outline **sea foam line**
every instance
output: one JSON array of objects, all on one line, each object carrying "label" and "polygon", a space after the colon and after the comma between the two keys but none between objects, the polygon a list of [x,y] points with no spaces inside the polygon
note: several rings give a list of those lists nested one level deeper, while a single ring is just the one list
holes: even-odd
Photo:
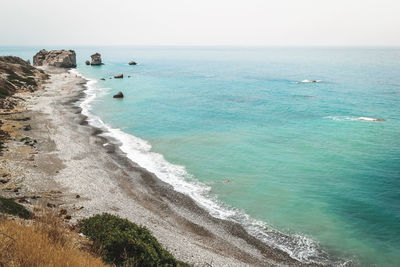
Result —
[{"label": "sea foam line", "polygon": [[335,121],[366,121],[371,122],[384,121],[384,119],[380,118],[370,117],[366,117],[360,116],[362,117],[346,116],[326,116],[325,119],[331,119]]},{"label": "sea foam line", "polygon": [[210,195],[210,187],[196,180],[186,171],[185,167],[173,164],[167,161],[161,154],[151,151],[151,144],[144,140],[122,131],[122,130],[111,127],[105,123],[97,116],[90,112],[92,108],[91,103],[98,97],[107,94],[110,88],[102,88],[96,87],[96,80],[86,78],[74,69],[69,71],[87,80],[85,93],[86,97],[78,103],[82,110],[82,114],[86,116],[89,124],[104,131],[103,136],[110,137],[119,141],[121,150],[126,154],[128,158],[142,167],[153,173],[161,180],[173,186],[174,190],[190,196],[198,205],[202,207],[212,215],[217,218],[233,221],[244,226],[249,233],[272,247],[277,248],[285,252],[293,258],[302,262],[307,263],[332,264],[333,260],[319,246],[317,242],[303,235],[286,235],[270,227],[264,222],[256,220],[241,210],[231,207],[218,200],[216,196]]}]

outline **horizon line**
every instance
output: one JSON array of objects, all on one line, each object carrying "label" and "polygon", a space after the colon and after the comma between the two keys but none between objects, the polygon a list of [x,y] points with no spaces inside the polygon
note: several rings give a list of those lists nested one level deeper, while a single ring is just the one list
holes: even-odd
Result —
[{"label": "horizon line", "polygon": [[120,46],[127,47],[254,47],[258,48],[267,47],[289,47],[287,48],[294,47],[322,47],[326,48],[333,47],[352,47],[356,48],[358,47],[362,48],[391,47],[400,47],[400,44],[394,45],[384,45],[380,44],[374,45],[350,45],[352,44],[346,45],[239,45],[235,44],[225,45],[217,45],[209,44],[205,45],[181,44],[163,44],[159,45],[141,44],[66,44],[68,45],[62,44],[39,44],[17,45],[13,44],[7,45],[2,45],[1,43],[0,47],[36,47],[40,46],[47,47],[62,46],[85,47],[113,47]]}]

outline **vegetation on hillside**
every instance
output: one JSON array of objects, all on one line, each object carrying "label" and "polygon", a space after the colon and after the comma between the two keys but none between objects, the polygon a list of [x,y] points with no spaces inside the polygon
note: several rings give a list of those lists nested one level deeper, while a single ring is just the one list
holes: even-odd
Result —
[{"label": "vegetation on hillside", "polygon": [[23,206],[22,205],[17,203],[12,200],[0,197],[0,213],[3,213],[17,216],[21,218],[28,219],[32,216],[31,215],[29,211]]},{"label": "vegetation on hillside", "polygon": [[46,266],[83,267],[97,267],[106,266],[99,256],[95,256],[82,249],[79,240],[81,237],[75,232],[70,231],[62,222],[62,219],[51,213],[42,213],[33,220],[12,220],[4,216],[0,218],[0,266],[13,266],[17,267]]},{"label": "vegetation on hillside", "polygon": [[81,232],[94,242],[95,248],[100,250],[103,255],[103,259],[108,263],[120,266],[188,266],[188,265],[175,259],[168,251],[163,248],[152,234],[145,227],[139,226],[127,220],[111,214],[104,213],[81,221]]},{"label": "vegetation on hillside", "polygon": [[[185,267],[190,266],[175,259],[168,251],[164,249],[154,236],[145,227],[139,226],[125,219],[106,213],[83,219],[76,228],[87,237],[80,237],[76,230],[71,230],[55,210],[51,211],[45,210],[32,214],[23,206],[10,199],[0,198],[0,266],[107,266],[106,264],[113,266],[136,267],[136,266],[151,267],[162,266]],[[17,216],[23,219],[14,219],[17,217],[10,217],[6,214]]]}]

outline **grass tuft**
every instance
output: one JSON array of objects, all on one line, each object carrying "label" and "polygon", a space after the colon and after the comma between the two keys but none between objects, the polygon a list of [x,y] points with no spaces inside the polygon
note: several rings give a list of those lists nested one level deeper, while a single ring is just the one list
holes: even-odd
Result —
[{"label": "grass tuft", "polygon": [[[50,266],[79,267],[106,266],[99,257],[97,258],[87,252],[79,250],[72,241],[73,237],[65,238],[59,238],[66,235],[66,231],[64,227],[60,226],[58,221],[54,221],[54,217],[51,216],[38,222],[38,225],[31,225],[23,221],[19,222],[11,220],[0,220],[0,266],[14,266],[18,267],[37,266]],[[50,226],[45,225],[50,222]],[[55,224],[59,227],[54,228]],[[56,231],[62,231],[59,233]]]}]

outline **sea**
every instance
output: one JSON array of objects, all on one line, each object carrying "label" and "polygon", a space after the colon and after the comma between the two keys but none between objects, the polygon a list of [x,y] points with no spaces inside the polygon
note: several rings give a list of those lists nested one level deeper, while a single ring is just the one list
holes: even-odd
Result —
[{"label": "sea", "polygon": [[[117,140],[126,156],[174,187],[178,191],[188,195],[214,216],[241,223],[248,232],[270,245],[283,250],[300,261],[346,266],[400,266],[400,47],[232,47],[160,46],[146,47],[124,46],[90,47],[71,47],[0,47],[0,55],[15,55],[32,61],[32,56],[41,49],[74,49],[77,54],[77,68],[71,71],[88,79],[84,98],[78,102],[91,125],[102,128],[105,135]],[[98,51],[105,63],[101,66],[86,66],[85,61]],[[112,98],[119,91],[123,92],[124,99]],[[114,79],[113,75],[124,74],[124,79]],[[133,59],[138,65],[128,65]]]}]

